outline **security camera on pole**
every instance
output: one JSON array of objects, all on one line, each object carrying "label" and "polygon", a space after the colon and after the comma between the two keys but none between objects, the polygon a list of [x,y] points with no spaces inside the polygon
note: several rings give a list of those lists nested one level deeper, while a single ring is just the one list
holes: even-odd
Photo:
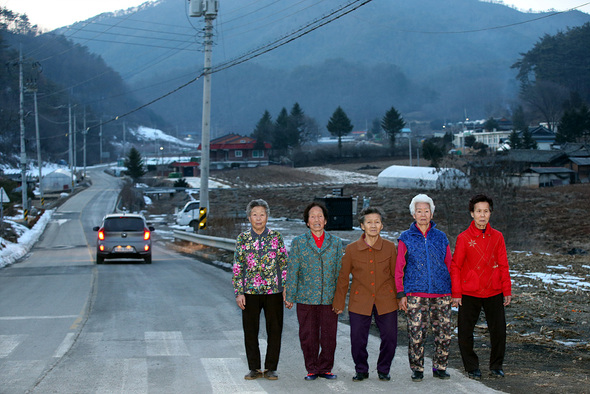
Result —
[{"label": "security camera on pole", "polygon": [[190,3],[190,17],[199,17],[204,16],[206,25],[205,30],[205,53],[203,75],[204,73],[203,96],[202,127],[201,150],[200,177],[200,189],[199,193],[200,207],[200,212],[199,233],[206,233],[206,218],[209,205],[208,190],[208,186],[210,154],[210,127],[211,97],[211,63],[213,28],[213,20],[216,18],[218,10],[218,0],[192,0]]}]

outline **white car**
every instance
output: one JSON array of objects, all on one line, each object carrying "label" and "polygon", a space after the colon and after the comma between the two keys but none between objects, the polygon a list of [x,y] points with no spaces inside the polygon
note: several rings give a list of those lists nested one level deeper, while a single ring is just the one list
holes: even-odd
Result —
[{"label": "white car", "polygon": [[197,232],[199,225],[199,218],[200,200],[192,200],[187,202],[183,208],[176,213],[176,224],[184,226],[191,226]]}]

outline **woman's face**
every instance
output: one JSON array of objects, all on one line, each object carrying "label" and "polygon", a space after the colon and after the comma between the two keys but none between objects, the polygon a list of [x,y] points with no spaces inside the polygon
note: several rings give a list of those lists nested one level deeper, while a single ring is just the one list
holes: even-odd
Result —
[{"label": "woman's face", "polygon": [[317,206],[310,209],[307,224],[311,231],[315,233],[321,233],[324,229],[327,224],[327,218],[324,217],[323,210]]},{"label": "woman's face", "polygon": [[266,209],[261,206],[257,206],[252,209],[248,218],[252,226],[252,228],[256,233],[261,234],[264,230],[266,226],[268,218],[266,213]]},{"label": "woman's face", "polygon": [[428,226],[433,216],[433,215],[430,209],[429,203],[419,202],[415,204],[415,212],[413,216],[419,226]]},{"label": "woman's face", "polygon": [[470,213],[473,219],[477,228],[481,229],[485,229],[490,219],[491,213],[490,207],[488,202],[479,202],[474,205],[474,210]]},{"label": "woman's face", "polygon": [[382,220],[381,215],[376,213],[372,213],[365,216],[364,221],[361,225],[361,228],[364,232],[366,236],[374,237],[378,236],[383,228]]}]

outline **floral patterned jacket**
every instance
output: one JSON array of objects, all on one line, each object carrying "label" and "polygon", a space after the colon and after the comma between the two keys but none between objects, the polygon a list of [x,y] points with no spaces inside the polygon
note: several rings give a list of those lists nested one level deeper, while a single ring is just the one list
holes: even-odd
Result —
[{"label": "floral patterned jacket", "polygon": [[286,279],[288,257],[282,236],[279,232],[267,228],[259,235],[251,229],[240,234],[236,240],[236,249],[234,254],[233,275],[232,281],[235,295],[252,294],[260,295],[282,293]]},{"label": "floral patterned jacket", "polygon": [[334,294],[343,256],[342,239],[325,231],[325,236],[321,250],[317,247],[310,230],[294,238],[291,244],[287,286],[286,301],[312,305],[332,305]]}]

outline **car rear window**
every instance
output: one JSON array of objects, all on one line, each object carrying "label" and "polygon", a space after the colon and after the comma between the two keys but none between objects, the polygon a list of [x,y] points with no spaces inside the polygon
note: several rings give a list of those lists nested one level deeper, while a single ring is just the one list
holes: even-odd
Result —
[{"label": "car rear window", "polygon": [[123,217],[119,217],[117,218],[109,218],[105,219],[104,223],[104,227],[105,231],[144,231],[144,222],[141,218]]}]

